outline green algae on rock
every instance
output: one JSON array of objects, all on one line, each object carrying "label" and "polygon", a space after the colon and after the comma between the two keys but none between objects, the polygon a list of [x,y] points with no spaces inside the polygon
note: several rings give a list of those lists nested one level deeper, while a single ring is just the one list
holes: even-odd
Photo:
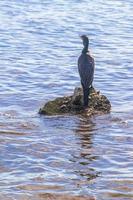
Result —
[{"label": "green algae on rock", "polygon": [[[83,92],[81,88],[76,87],[74,91],[74,94],[70,96],[60,97],[46,103],[39,111],[40,114],[51,115],[70,114],[79,114],[84,113],[83,104]],[[109,101],[106,96],[102,95],[99,91],[97,91],[93,88],[91,88],[91,91],[89,97],[89,105],[87,111],[84,111],[89,115],[100,113],[109,113],[111,108],[111,105]]]}]

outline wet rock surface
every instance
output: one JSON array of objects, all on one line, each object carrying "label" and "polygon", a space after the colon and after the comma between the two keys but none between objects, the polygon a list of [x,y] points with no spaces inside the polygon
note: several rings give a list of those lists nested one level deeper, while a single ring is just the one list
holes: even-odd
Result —
[{"label": "wet rock surface", "polygon": [[73,95],[69,96],[60,97],[46,103],[39,111],[40,114],[48,115],[73,114],[82,114],[86,113],[88,115],[104,113],[109,113],[111,109],[111,105],[109,100],[108,100],[106,96],[102,95],[99,91],[97,91],[93,88],[91,88],[90,94],[88,98],[89,98],[89,104],[88,108],[84,110],[83,103],[83,93],[82,88],[76,87],[74,91]]}]

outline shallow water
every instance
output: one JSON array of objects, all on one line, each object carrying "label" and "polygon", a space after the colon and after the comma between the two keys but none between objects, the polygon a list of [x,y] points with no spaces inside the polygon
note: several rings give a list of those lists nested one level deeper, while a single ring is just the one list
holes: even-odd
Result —
[{"label": "shallow water", "polygon": [[[129,200],[133,199],[133,97],[132,86],[133,88],[133,60],[132,56],[133,50],[132,44],[133,36],[133,29],[132,25],[133,17],[133,4],[131,0],[124,1],[120,0],[111,0],[107,2],[100,0],[93,0],[90,4],[88,1],[68,0],[69,1],[60,0],[45,1],[37,0],[22,1],[12,0],[0,1],[0,64],[0,146],[0,150],[1,154],[0,159],[0,199],[4,200],[13,199],[57,199],[71,199],[71,196],[92,196],[99,200]],[[89,120],[83,116],[56,116],[52,117],[38,115],[38,111],[41,106],[50,99],[55,97],[72,93],[74,88],[80,84],[77,68],[77,59],[82,49],[82,45],[78,35],[84,33],[90,35],[90,47],[96,63],[94,86],[109,98],[112,104],[112,112],[107,115],[93,117]],[[55,196],[47,196],[48,193]]]}]

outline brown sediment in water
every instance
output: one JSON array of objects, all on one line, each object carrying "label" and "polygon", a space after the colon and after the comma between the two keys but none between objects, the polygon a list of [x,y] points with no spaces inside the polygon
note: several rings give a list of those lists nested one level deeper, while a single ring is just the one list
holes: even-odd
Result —
[{"label": "brown sediment in water", "polygon": [[93,197],[83,196],[75,196],[69,195],[55,194],[46,193],[44,194],[39,194],[39,200],[97,200]]},{"label": "brown sediment in water", "polygon": [[45,194],[40,194],[40,196],[39,194],[40,200],[45,200],[43,199],[48,200],[95,200],[95,198],[93,197],[78,196],[64,195],[58,194],[60,195],[55,194],[51,194],[47,193]]},{"label": "brown sediment in water", "polygon": [[[34,185],[30,184],[32,185],[23,185],[16,187],[19,189],[23,191],[27,191],[28,193],[33,191],[34,193],[35,191],[35,194],[31,194],[31,197],[29,199],[31,200],[37,199],[38,200],[95,200],[95,198],[91,196],[78,196],[65,194],[49,193],[44,193],[42,192],[41,194],[41,191],[50,190],[60,190],[65,188],[63,186],[51,185]],[[28,198],[29,197],[25,198],[24,196],[24,199],[27,199],[28,199]]]},{"label": "brown sediment in water", "polygon": [[48,115],[52,115],[69,114],[84,114],[88,116],[88,117],[93,115],[94,114],[98,114],[109,113],[111,109],[111,105],[109,101],[106,96],[102,95],[99,91],[97,91],[93,88],[91,88],[90,94],[88,98],[89,98],[89,105],[88,109],[84,110],[83,105],[83,92],[81,88],[75,88],[73,95],[71,96],[60,97],[46,103],[39,111],[40,114]]},{"label": "brown sediment in water", "polygon": [[38,196],[39,196],[38,200],[45,200],[43,199],[48,200],[97,200],[95,198],[90,196],[91,197],[87,196],[76,196],[64,194],[65,195],[61,194],[54,194],[47,193],[43,194],[39,194]]},{"label": "brown sediment in water", "polygon": [[29,194],[13,195],[0,195],[0,199],[3,200],[11,200],[15,199],[20,200],[96,200],[95,197],[87,196],[76,196],[63,194],[59,194],[43,193],[39,193],[41,194],[37,194],[33,195]]},{"label": "brown sediment in water", "polygon": [[7,134],[16,135],[25,135],[25,133],[23,132],[19,132],[12,130],[0,130],[0,134],[4,134],[9,135]]},{"label": "brown sediment in water", "polygon": [[65,187],[61,186],[58,186],[54,185],[56,186],[52,185],[23,185],[16,187],[22,190],[32,191],[45,190],[51,189],[54,190],[62,189]]}]

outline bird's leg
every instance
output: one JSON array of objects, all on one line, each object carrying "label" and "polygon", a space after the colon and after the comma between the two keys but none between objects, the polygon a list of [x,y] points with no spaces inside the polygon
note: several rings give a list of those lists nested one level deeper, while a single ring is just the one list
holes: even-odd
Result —
[{"label": "bird's leg", "polygon": [[84,108],[87,108],[88,107],[89,99],[90,88],[83,88],[83,94],[84,104]]}]

